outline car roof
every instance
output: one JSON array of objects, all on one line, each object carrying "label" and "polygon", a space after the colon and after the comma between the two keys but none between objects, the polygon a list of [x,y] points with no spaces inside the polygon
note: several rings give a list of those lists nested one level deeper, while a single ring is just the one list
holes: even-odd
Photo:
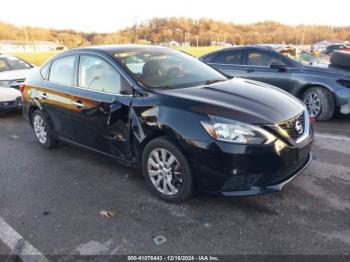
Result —
[{"label": "car roof", "polygon": [[267,46],[259,45],[241,45],[243,46],[239,46],[227,47],[216,51],[226,50],[230,50],[245,49],[253,49],[270,50],[274,50],[271,47],[266,45]]},{"label": "car roof", "polygon": [[64,52],[63,53],[91,51],[99,52],[103,52],[113,54],[118,52],[129,51],[147,49],[157,49],[161,50],[161,49],[165,50],[169,50],[169,48],[160,46],[146,45],[128,44],[124,44],[126,45],[111,45],[93,46],[89,47],[72,49]]},{"label": "car roof", "polygon": [[214,51],[206,54],[200,57],[203,58],[207,56],[222,52],[232,51],[239,50],[258,50],[267,51],[276,52],[273,48],[269,46],[251,45],[243,45],[245,46],[241,46],[227,47],[217,50]]}]

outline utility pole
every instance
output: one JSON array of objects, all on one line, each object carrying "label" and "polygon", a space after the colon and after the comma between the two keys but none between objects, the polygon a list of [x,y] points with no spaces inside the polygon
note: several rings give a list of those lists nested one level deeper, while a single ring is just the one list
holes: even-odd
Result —
[{"label": "utility pole", "polygon": [[134,36],[134,41],[137,45],[138,40],[138,36],[137,27],[138,26],[137,17],[133,17],[134,31],[135,35]]},{"label": "utility pole", "polygon": [[25,42],[26,46],[25,49],[28,49],[29,47],[29,40],[28,35],[27,28],[25,25],[24,29],[25,33]]},{"label": "utility pole", "polygon": [[187,22],[187,46],[190,47],[190,23],[188,19]]},{"label": "utility pole", "polygon": [[304,45],[305,35],[305,25],[303,29],[302,38],[301,45],[303,46]]}]

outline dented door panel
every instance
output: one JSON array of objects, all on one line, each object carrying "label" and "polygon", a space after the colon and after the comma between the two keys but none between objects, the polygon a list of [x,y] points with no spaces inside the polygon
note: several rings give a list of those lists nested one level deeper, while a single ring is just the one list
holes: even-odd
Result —
[{"label": "dented door panel", "polygon": [[130,158],[130,150],[128,145],[130,138],[129,115],[129,108],[132,96],[119,96],[75,88],[72,94],[73,105],[72,114],[72,118],[74,122],[75,140],[78,143],[84,146],[113,156],[128,159]]}]

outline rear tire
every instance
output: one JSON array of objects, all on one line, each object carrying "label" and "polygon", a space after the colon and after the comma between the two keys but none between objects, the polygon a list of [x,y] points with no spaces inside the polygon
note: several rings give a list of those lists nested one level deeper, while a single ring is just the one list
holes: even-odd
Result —
[{"label": "rear tire", "polygon": [[188,161],[180,148],[172,141],[166,137],[159,137],[148,143],[144,149],[142,155],[142,171],[148,187],[156,196],[168,202],[179,203],[189,199],[194,193],[194,185],[192,172]]},{"label": "rear tire", "polygon": [[57,143],[55,139],[53,131],[48,120],[48,117],[43,112],[39,110],[35,110],[31,116],[31,121],[35,136],[42,147],[49,149],[54,147],[58,144]]},{"label": "rear tire", "polygon": [[325,88],[316,86],[317,87],[312,87],[308,89],[303,93],[302,98],[303,102],[305,103],[308,110],[310,116],[315,118],[319,121],[327,121],[331,119],[335,111],[335,102],[333,94]]}]

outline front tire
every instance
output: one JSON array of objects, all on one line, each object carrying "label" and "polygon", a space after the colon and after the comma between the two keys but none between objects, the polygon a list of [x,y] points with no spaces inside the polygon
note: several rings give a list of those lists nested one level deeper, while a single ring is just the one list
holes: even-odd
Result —
[{"label": "front tire", "polygon": [[56,140],[55,140],[53,132],[49,124],[48,118],[46,116],[43,112],[39,110],[35,110],[32,115],[31,118],[32,126],[36,137],[41,146],[48,149],[56,146]]},{"label": "front tire", "polygon": [[146,181],[146,183],[152,192],[161,199],[170,202],[177,203],[182,202],[188,199],[192,196],[194,191],[193,186],[193,175],[188,161],[180,148],[171,140],[165,137],[161,137],[155,139],[148,143],[143,151],[142,158],[142,171]]},{"label": "front tire", "polygon": [[335,101],[332,93],[326,89],[322,87],[312,87],[308,89],[303,93],[302,99],[306,106],[311,117],[315,117],[319,121],[327,121],[331,119],[335,111]]}]

